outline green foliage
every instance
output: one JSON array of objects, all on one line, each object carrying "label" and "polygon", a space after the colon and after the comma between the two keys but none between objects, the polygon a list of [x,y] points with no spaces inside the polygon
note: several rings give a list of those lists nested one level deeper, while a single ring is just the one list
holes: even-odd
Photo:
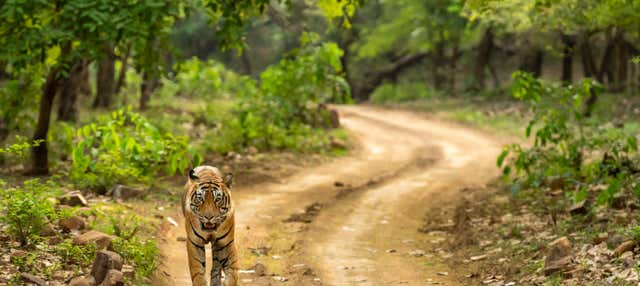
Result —
[{"label": "green foliage", "polygon": [[37,105],[38,96],[40,92],[40,87],[43,83],[43,79],[40,75],[42,66],[36,65],[30,68],[20,71],[13,71],[12,79],[0,83],[0,120],[5,124],[4,128],[8,131],[24,131],[34,123],[33,111]]},{"label": "green foliage", "polygon": [[148,182],[162,171],[170,175],[184,170],[191,165],[198,165],[201,157],[191,149],[185,136],[175,136],[171,133],[161,132],[141,115],[133,112],[129,108],[116,111],[107,116],[100,117],[96,122],[78,128],[72,153],[72,163],[70,173],[71,180],[78,186],[100,189],[105,189],[117,183],[123,183],[139,181]]},{"label": "green foliage", "polygon": [[90,266],[93,262],[95,258],[97,249],[95,244],[90,243],[86,245],[77,245],[72,242],[72,239],[66,239],[55,246],[55,253],[61,257],[64,263],[77,265],[81,267],[85,267]]},{"label": "green foliage", "polygon": [[437,95],[425,84],[418,82],[409,82],[411,83],[389,84],[384,84],[376,89],[371,96],[371,101],[377,104],[411,101],[430,98]]},{"label": "green foliage", "polygon": [[36,267],[38,259],[38,254],[35,252],[30,252],[28,253],[27,253],[23,256],[12,256],[10,257],[10,261],[13,265],[17,266],[19,271],[23,272],[27,272],[32,270]]},{"label": "green foliage", "polygon": [[24,245],[34,241],[42,231],[47,223],[56,219],[56,214],[52,202],[48,199],[57,187],[51,181],[45,184],[41,183],[36,179],[25,181],[21,187],[9,188],[0,185],[2,198],[0,204],[5,215],[0,217],[0,221],[8,226],[8,232]]},{"label": "green foliage", "polygon": [[179,64],[176,68],[177,74],[174,81],[165,81],[162,89],[159,93],[167,95],[185,96],[190,98],[197,97],[210,99],[217,98],[227,98],[243,89],[250,79],[243,77],[227,69],[221,64],[212,59],[204,62],[196,58],[192,58]]},{"label": "green foliage", "polygon": [[306,34],[301,39],[302,47],[294,52],[290,58],[283,59],[277,64],[266,69],[260,76],[260,84],[255,92],[251,91],[243,93],[237,111],[238,119],[231,122],[227,128],[242,130],[240,134],[232,136],[241,140],[237,145],[248,146],[255,146],[261,149],[288,149],[301,150],[318,149],[326,144],[329,140],[321,140],[323,132],[315,129],[329,126],[328,112],[321,103],[334,102],[339,103],[350,102],[348,83],[339,75],[342,70],[340,62],[341,50],[333,43],[316,44],[317,36]]},{"label": "green foliage", "polygon": [[49,157],[58,158],[63,161],[67,161],[72,153],[74,144],[74,140],[76,133],[75,127],[70,123],[62,121],[58,121],[53,123],[51,127],[51,131],[47,136],[51,149],[50,151],[52,155]]},{"label": "green foliage", "polygon": [[585,80],[576,86],[563,87],[550,85],[525,73],[516,72],[514,76],[513,95],[517,98],[528,102],[533,115],[525,131],[526,136],[534,136],[533,146],[529,147],[513,144],[506,147],[497,160],[498,165],[503,167],[504,176],[512,179],[515,193],[521,186],[536,188],[542,187],[554,180],[563,182],[566,191],[570,191],[576,201],[586,199],[591,191],[599,203],[611,203],[615,195],[623,189],[631,190],[637,168],[637,139],[620,128],[603,125],[595,120],[589,120],[583,116],[586,98],[590,96],[592,90],[600,88],[590,80]]},{"label": "green foliage", "polygon": [[33,146],[37,146],[43,142],[43,140],[30,141],[25,138],[20,136],[16,136],[15,142],[7,146],[0,149],[0,162],[4,162],[8,157],[14,157],[25,158],[27,154]]},{"label": "green foliage", "polygon": [[152,239],[148,240],[142,240],[136,237],[132,237],[128,239],[116,238],[113,242],[113,247],[114,251],[122,255],[126,262],[133,264],[136,269],[136,277],[146,277],[150,276],[159,264],[158,258],[159,252],[156,242]]},{"label": "green foliage", "polygon": [[460,12],[464,1],[451,0],[421,1],[417,0],[398,0],[381,2],[381,16],[376,17],[377,23],[371,27],[366,29],[363,36],[364,40],[357,46],[358,56],[362,58],[371,58],[391,53],[404,54],[421,51],[431,51],[444,44],[455,44],[464,39],[463,35],[467,35],[473,26],[467,25],[467,21]]}]

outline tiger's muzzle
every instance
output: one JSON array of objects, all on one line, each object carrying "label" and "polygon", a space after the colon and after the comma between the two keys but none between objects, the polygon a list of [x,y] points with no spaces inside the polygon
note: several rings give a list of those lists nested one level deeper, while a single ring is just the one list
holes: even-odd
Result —
[{"label": "tiger's muzzle", "polygon": [[201,217],[200,221],[201,223],[201,228],[206,231],[214,231],[223,223],[226,218],[226,214],[221,214],[223,215],[216,216],[212,218],[209,218]]}]

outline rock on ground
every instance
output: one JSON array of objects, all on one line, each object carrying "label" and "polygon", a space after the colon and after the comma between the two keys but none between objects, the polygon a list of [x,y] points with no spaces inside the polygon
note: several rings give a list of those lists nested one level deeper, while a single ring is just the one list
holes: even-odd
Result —
[{"label": "rock on ground", "polygon": [[255,272],[255,275],[258,276],[264,276],[267,274],[267,270],[266,266],[260,263],[256,263],[252,268]]},{"label": "rock on ground", "polygon": [[143,192],[142,191],[128,186],[122,185],[116,185],[107,193],[111,195],[113,200],[126,200],[139,197],[142,196]]},{"label": "rock on ground", "polygon": [[103,281],[100,285],[101,286],[124,286],[123,277],[123,273],[119,271],[114,269],[109,269]]},{"label": "rock on ground", "polygon": [[123,264],[122,271],[123,277],[130,278],[128,279],[133,279],[135,275],[135,269],[133,266],[125,264],[124,266]]},{"label": "rock on ground", "polygon": [[342,140],[337,138],[331,137],[330,140],[330,145],[332,148],[343,149],[347,149],[347,144]]},{"label": "rock on ground", "polygon": [[78,216],[72,216],[72,217],[61,219],[58,224],[61,229],[66,232],[69,232],[73,230],[82,230],[86,228],[86,224],[83,218],[82,218]]},{"label": "rock on ground", "polygon": [[70,192],[59,198],[59,200],[60,204],[64,205],[73,206],[88,206],[88,202],[80,192]]},{"label": "rock on ground", "polygon": [[54,227],[54,226],[52,223],[47,221],[44,225],[40,234],[42,236],[48,237],[50,236],[54,236],[56,233]]},{"label": "rock on ground", "polygon": [[77,236],[73,238],[73,243],[79,245],[85,245],[89,243],[92,243],[96,245],[98,249],[105,249],[110,248],[112,240],[113,240],[113,236],[97,231],[92,230],[87,232],[86,232]]},{"label": "rock on ground", "polygon": [[72,279],[68,285],[69,286],[95,286],[96,284],[95,278],[92,276],[87,276],[85,277],[76,277]]},{"label": "rock on ground", "polygon": [[[96,255],[96,259],[91,270],[91,276],[95,277],[96,283],[100,285],[104,281],[108,275],[110,270],[116,270],[120,273],[120,277],[122,276],[121,269],[122,271],[123,262],[122,257],[118,254],[114,252],[106,250],[100,250]],[[117,274],[111,274],[112,276]]]},{"label": "rock on ground", "polygon": [[614,253],[615,256],[619,256],[628,251],[634,250],[633,249],[635,245],[635,242],[631,240],[627,240],[615,248]]},{"label": "rock on ground", "polygon": [[27,273],[21,273],[21,275],[24,281],[28,282],[33,283],[39,286],[48,286],[48,283],[44,280],[31,274]]},{"label": "rock on ground", "polygon": [[545,263],[545,269],[544,271],[546,275],[550,275],[557,272],[561,271],[565,271],[569,270],[572,258],[572,253],[573,251],[571,243],[567,237],[562,237],[557,239],[549,244],[549,251],[546,258]]}]

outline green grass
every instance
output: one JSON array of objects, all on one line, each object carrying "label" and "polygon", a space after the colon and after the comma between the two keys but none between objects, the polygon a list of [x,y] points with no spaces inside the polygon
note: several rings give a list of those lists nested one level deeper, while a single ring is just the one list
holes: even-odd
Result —
[{"label": "green grass", "polygon": [[502,113],[501,109],[507,109],[520,104],[512,100],[502,99],[494,100],[487,98],[478,98],[472,99],[464,97],[449,97],[441,96],[431,98],[399,103],[391,103],[383,104],[386,106],[404,108],[421,112],[431,113],[439,117],[501,134],[509,136],[522,135],[527,122],[527,116],[514,111],[506,110],[512,113]]},{"label": "green grass", "polygon": [[[431,96],[425,97],[420,96],[416,97],[403,95],[385,96],[383,101],[371,99],[373,103],[384,106],[396,107],[434,114],[439,117],[500,134],[510,136],[523,136],[525,127],[530,116],[525,104],[511,97],[508,90],[501,89],[494,92],[486,92],[478,94],[468,94],[456,96],[451,96],[430,91]],[[594,108],[591,120],[603,123],[611,122],[616,124],[623,123],[623,128],[629,132],[640,134],[640,112],[636,115],[631,109],[637,106],[640,110],[640,100],[636,97],[626,94],[617,94],[605,93],[600,96]],[[392,90],[396,93],[401,92],[407,88],[399,88]],[[386,90],[378,91],[378,93],[386,92],[390,88],[386,86]]]}]

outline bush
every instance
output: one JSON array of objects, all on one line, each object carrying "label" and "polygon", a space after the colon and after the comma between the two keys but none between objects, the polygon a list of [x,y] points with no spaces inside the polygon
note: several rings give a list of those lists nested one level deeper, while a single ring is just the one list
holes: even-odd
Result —
[{"label": "bush", "polygon": [[434,92],[428,86],[423,83],[415,82],[410,83],[390,84],[388,83],[384,84],[376,89],[371,96],[371,100],[373,103],[380,104],[396,102],[403,102],[430,98],[434,96]]},{"label": "bush", "polygon": [[170,96],[203,97],[208,99],[229,97],[243,88],[243,86],[249,78],[244,76],[241,76],[225,68],[223,64],[219,63],[212,59],[204,62],[195,57],[181,63],[175,67],[177,73],[174,80],[163,79],[163,87],[159,92],[162,97]]},{"label": "bush", "polygon": [[4,185],[0,185],[2,189],[2,207],[4,215],[0,217],[0,221],[8,226],[8,232],[16,238],[23,246],[35,240],[43,230],[46,223],[54,220],[56,216],[52,202],[47,199],[57,187],[50,182],[46,184],[41,183],[36,179],[24,181],[23,187],[5,189]]},{"label": "bush", "polygon": [[66,161],[70,159],[70,154],[72,153],[74,145],[74,138],[76,134],[76,131],[73,125],[67,122],[57,121],[58,122],[53,122],[50,128],[51,129],[47,137],[50,145],[49,149],[51,154],[50,157]]},{"label": "bush", "polygon": [[70,178],[77,186],[103,190],[117,183],[126,183],[134,181],[148,182],[162,171],[169,175],[185,170],[189,165],[199,165],[200,157],[189,147],[187,136],[175,136],[170,133],[161,132],[141,115],[133,112],[129,108],[119,110],[100,118],[94,123],[78,128],[72,153],[72,163],[70,173]]},{"label": "bush", "polygon": [[136,269],[136,277],[149,277],[157,267],[159,263],[158,259],[159,251],[154,240],[149,240],[143,241],[136,237],[132,237],[128,239],[116,238],[113,242],[113,247],[114,251],[122,255],[126,262],[134,265]]},{"label": "bush", "polygon": [[90,266],[93,262],[96,256],[97,249],[95,244],[79,245],[74,244],[71,239],[67,239],[60,243],[55,246],[55,251],[57,255],[59,255],[66,264],[74,264],[79,266],[84,267]]},{"label": "bush", "polygon": [[20,136],[16,136],[15,142],[3,148],[0,148],[0,164],[4,164],[13,159],[24,160],[31,149],[31,147],[37,146],[43,142],[42,140],[31,141],[24,137]]},{"label": "bush", "polygon": [[637,192],[640,186],[634,183],[638,173],[636,137],[619,128],[603,124],[596,120],[584,117],[585,102],[593,89],[600,89],[595,83],[589,80],[585,80],[575,86],[556,86],[548,84],[525,73],[517,72],[514,76],[513,95],[517,98],[528,102],[533,115],[525,131],[526,136],[534,135],[534,142],[532,147],[524,147],[518,144],[513,144],[506,147],[497,160],[500,167],[504,165],[503,172],[506,178],[510,178],[513,184],[512,190],[515,194],[523,187],[535,189],[551,185],[551,182],[560,182],[564,189],[577,201],[581,201],[591,196],[597,197],[599,203],[611,203],[615,195],[622,189]]},{"label": "bush", "polygon": [[227,123],[227,128],[237,128],[242,132],[230,136],[240,141],[229,143],[234,146],[255,146],[261,149],[290,149],[299,150],[320,149],[328,146],[327,133],[318,129],[330,126],[329,114],[323,103],[331,102],[346,103],[351,101],[348,84],[340,75],[342,68],[340,61],[342,52],[335,43],[316,44],[318,37],[314,34],[304,34],[301,40],[301,48],[293,52],[290,57],[282,60],[277,64],[269,67],[260,75],[260,86],[256,90],[248,89],[241,93],[241,100],[235,111],[237,118]]}]

